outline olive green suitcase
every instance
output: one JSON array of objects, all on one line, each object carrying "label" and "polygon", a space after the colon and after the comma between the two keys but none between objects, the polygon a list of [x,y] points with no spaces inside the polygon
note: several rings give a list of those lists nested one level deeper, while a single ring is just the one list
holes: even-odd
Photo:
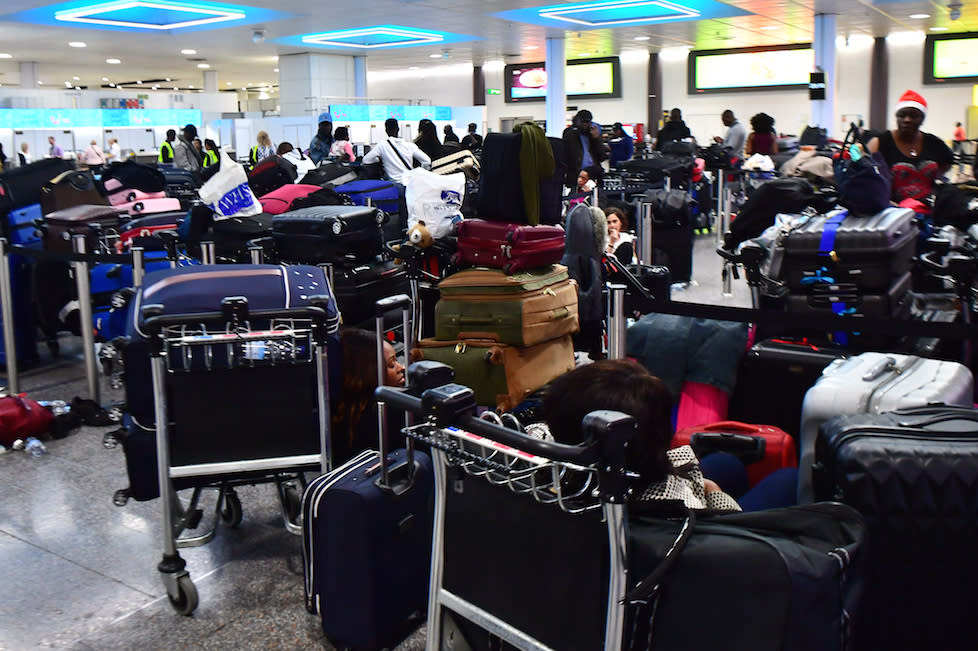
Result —
[{"label": "olive green suitcase", "polygon": [[443,362],[455,370],[455,382],[468,387],[474,391],[477,404],[509,411],[532,393],[557,377],[573,369],[575,365],[573,344],[570,334],[528,347],[516,347],[489,340],[476,340],[442,341],[430,338],[420,340],[412,355],[412,362],[423,359]]},{"label": "olive green suitcase", "polygon": [[550,266],[510,275],[496,269],[476,268],[464,270],[446,278],[439,283],[440,298],[435,308],[435,338],[442,341],[453,341],[463,339],[487,339],[514,346],[530,346],[576,332],[579,328],[577,286],[568,276],[566,267],[559,265]]}]

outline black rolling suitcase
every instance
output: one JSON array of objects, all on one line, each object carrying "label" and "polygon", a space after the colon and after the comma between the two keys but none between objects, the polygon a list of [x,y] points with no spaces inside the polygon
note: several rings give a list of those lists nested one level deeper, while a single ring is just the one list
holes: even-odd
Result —
[{"label": "black rolling suitcase", "polygon": [[[840,345],[816,343],[803,339],[766,339],[753,345],[742,360],[734,392],[729,403],[729,419],[743,422],[762,423],[777,427],[791,434],[797,442],[801,418],[801,405],[806,392],[816,383],[825,367],[834,360],[848,357],[849,353]],[[778,394],[777,398],[772,398],[772,392],[776,387]]]},{"label": "black rolling suitcase", "polygon": [[252,240],[271,236],[272,232],[273,216],[263,213],[257,215],[234,217],[217,220],[212,223],[209,234],[203,237],[215,242],[215,253],[217,257],[242,263],[250,262],[250,255],[248,249],[248,243]]},{"label": "black rolling suitcase", "polygon": [[668,267],[673,283],[687,283],[691,280],[693,259],[694,232],[691,223],[687,223],[684,227],[653,231],[653,264]]},{"label": "black rolling suitcase", "polygon": [[379,299],[386,297],[410,292],[410,282],[404,269],[390,261],[383,261],[370,264],[350,267],[338,266],[333,269],[333,287],[338,305],[346,324],[369,328],[373,326],[374,306]]},{"label": "black rolling suitcase", "polygon": [[871,549],[865,601],[865,625],[857,631],[857,649],[978,649],[978,594],[974,590],[978,577],[974,554],[978,544],[978,411],[972,408],[932,405],[883,413],[838,416],[821,425],[817,441],[814,486],[816,499],[835,499],[857,508],[866,518]]},{"label": "black rolling suitcase", "polygon": [[167,196],[178,199],[181,203],[181,207],[185,209],[189,209],[193,202],[198,196],[197,192],[200,186],[200,179],[191,171],[177,168],[167,167],[160,168],[165,178],[166,184],[165,191]]},{"label": "black rolling suitcase", "polygon": [[[321,616],[325,637],[339,646],[371,649],[395,645],[426,611],[432,539],[434,480],[431,457],[409,446],[390,453],[386,435],[379,438],[381,452],[365,451],[344,465],[310,482],[302,500],[306,609]],[[406,295],[399,300],[376,305],[376,314],[383,314],[397,307],[410,310],[410,301]],[[382,318],[376,320],[377,337],[381,337]],[[386,418],[378,419],[383,433]]]},{"label": "black rolling suitcase", "polygon": [[359,264],[370,261],[382,251],[383,243],[382,226],[387,216],[379,209],[363,206],[316,206],[275,215],[273,219],[273,237],[278,257],[283,260],[301,263],[335,262]]}]

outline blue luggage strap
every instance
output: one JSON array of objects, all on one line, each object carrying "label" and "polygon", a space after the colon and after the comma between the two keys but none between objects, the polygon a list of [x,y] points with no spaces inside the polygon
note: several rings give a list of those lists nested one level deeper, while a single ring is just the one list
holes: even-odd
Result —
[{"label": "blue luggage strap", "polygon": [[840,210],[840,211],[828,217],[824,223],[822,235],[820,241],[818,254],[821,256],[827,256],[831,258],[833,262],[838,262],[838,257],[835,251],[835,242],[838,230],[848,214],[848,210]]}]

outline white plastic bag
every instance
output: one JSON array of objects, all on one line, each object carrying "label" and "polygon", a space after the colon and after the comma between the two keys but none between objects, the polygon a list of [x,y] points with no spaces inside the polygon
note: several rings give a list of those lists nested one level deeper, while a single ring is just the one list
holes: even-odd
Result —
[{"label": "white plastic bag", "polygon": [[220,159],[220,169],[199,190],[200,199],[211,208],[215,214],[214,219],[218,220],[238,216],[248,216],[262,213],[262,207],[249,186],[247,176],[242,166],[231,159],[222,148],[219,155]]},{"label": "white plastic bag", "polygon": [[408,211],[408,230],[420,221],[424,222],[434,240],[451,235],[455,224],[462,220],[461,207],[465,191],[465,176],[462,172],[445,175],[438,175],[422,168],[414,168],[402,174],[402,181],[406,187],[405,195]]}]

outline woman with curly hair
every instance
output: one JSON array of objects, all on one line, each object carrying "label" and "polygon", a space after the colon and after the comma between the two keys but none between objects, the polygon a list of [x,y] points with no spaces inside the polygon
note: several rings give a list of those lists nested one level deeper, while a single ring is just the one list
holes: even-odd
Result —
[{"label": "woman with curly hair", "polygon": [[774,129],[774,118],[762,112],[751,117],[750,122],[753,130],[748,136],[744,150],[746,155],[761,154],[770,156],[778,152],[777,141],[777,135]]}]

